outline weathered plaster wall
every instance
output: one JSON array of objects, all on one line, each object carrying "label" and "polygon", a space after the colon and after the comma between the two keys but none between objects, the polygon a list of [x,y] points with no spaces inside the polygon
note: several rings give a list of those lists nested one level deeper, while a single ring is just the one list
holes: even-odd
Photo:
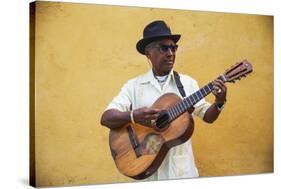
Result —
[{"label": "weathered plaster wall", "polygon": [[[163,19],[168,23],[174,32],[182,34],[179,44],[175,69],[182,73],[188,74],[195,78],[201,87],[237,61],[247,58],[253,63],[254,71],[251,76],[233,85],[229,83],[227,104],[219,120],[209,126],[196,118],[196,127],[193,137],[193,147],[197,165],[201,176],[233,175],[269,172],[273,172],[273,17],[267,16],[216,13],[161,9],[95,5],[87,4],[37,2],[35,20],[35,115],[36,183],[41,186],[56,185],[73,185],[93,183],[103,183],[131,181],[118,172],[111,158],[108,145],[108,130],[100,125],[99,120],[104,109],[110,101],[118,92],[121,86],[130,78],[147,71],[149,67],[148,61],[135,50],[135,44],[142,36],[143,27],[154,19]],[[211,102],[215,99],[211,95],[206,98]]]}]

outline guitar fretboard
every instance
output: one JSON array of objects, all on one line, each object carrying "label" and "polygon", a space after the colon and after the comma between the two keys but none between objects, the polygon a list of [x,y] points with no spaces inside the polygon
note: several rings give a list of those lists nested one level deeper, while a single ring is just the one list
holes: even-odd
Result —
[{"label": "guitar fretboard", "polygon": [[[211,93],[213,89],[213,85],[211,81],[210,83],[209,83],[200,89],[189,96],[185,98],[180,102],[171,108],[166,111],[168,112],[170,119],[170,121],[172,121],[188,110],[190,108],[191,108],[197,103],[210,93]],[[222,76],[221,75],[218,79],[225,81],[224,77]]]}]

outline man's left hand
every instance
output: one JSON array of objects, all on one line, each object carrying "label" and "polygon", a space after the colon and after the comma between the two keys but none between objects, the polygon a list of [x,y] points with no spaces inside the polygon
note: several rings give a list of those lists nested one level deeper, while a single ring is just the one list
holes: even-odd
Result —
[{"label": "man's left hand", "polygon": [[226,100],[227,87],[226,86],[223,81],[222,81],[218,79],[217,79],[215,80],[214,80],[212,84],[213,84],[213,86],[214,90],[212,92],[216,98],[215,101],[218,104],[224,104]]}]

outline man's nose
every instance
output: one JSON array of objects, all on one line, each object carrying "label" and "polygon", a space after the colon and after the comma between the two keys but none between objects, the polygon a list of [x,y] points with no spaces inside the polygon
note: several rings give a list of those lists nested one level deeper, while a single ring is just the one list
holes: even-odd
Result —
[{"label": "man's nose", "polygon": [[167,53],[167,54],[171,56],[172,55],[174,54],[172,50],[170,49],[172,48],[168,48]]}]

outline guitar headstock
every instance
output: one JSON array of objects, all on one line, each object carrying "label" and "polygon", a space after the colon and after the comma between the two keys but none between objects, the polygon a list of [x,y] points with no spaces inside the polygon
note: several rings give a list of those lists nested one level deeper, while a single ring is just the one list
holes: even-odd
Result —
[{"label": "guitar headstock", "polygon": [[246,60],[246,59],[241,62],[237,63],[234,65],[228,70],[227,69],[223,75],[223,78],[224,82],[233,82],[233,84],[236,80],[240,80],[242,76],[243,77],[247,77],[245,76],[253,71],[251,63]]}]

